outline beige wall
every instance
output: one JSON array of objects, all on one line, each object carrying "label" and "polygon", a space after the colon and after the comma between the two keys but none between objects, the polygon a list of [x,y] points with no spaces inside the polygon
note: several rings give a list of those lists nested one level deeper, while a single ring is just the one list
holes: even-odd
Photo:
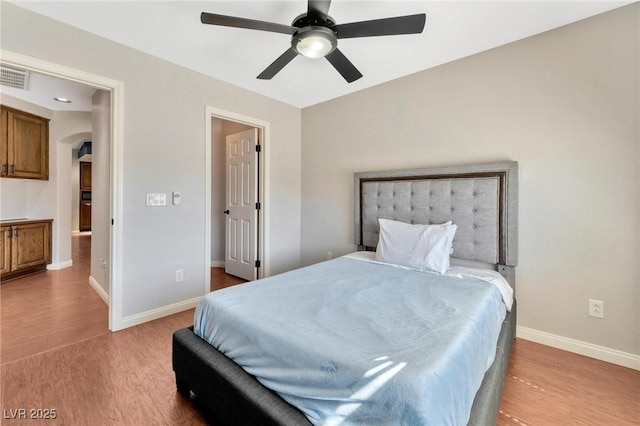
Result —
[{"label": "beige wall", "polygon": [[80,199],[79,195],[79,165],[78,154],[79,150],[73,148],[71,151],[72,156],[71,163],[71,212],[72,216],[71,225],[71,232],[79,232],[79,203]]},{"label": "beige wall", "polygon": [[111,96],[109,92],[102,90],[97,90],[92,98],[92,141],[91,184],[92,194],[91,229],[92,233],[91,242],[91,277],[103,290],[105,294],[110,295],[108,276],[111,219],[110,200],[110,167],[111,133],[110,129],[111,121]]},{"label": "beige wall", "polygon": [[[352,173],[362,171],[514,160],[520,163],[520,254],[517,272],[518,322],[522,326],[639,355],[640,212],[639,91],[639,7],[637,3],[624,8],[303,110],[302,189],[302,264],[325,260],[327,250],[340,255],[355,249],[352,239]],[[605,320],[587,317],[588,298],[605,301]]]},{"label": "beige wall", "polygon": [[37,187],[31,183],[29,193],[30,217],[50,217],[54,218],[53,227],[53,263],[50,268],[59,268],[71,266],[72,198],[71,184],[72,156],[72,144],[77,142],[91,135],[91,112],[82,112],[54,111],[53,118],[50,123],[50,169],[49,180],[46,187]]},{"label": "beige wall", "polygon": [[[1,37],[3,49],[123,82],[124,88],[124,108],[122,162],[122,217],[116,218],[122,230],[122,316],[134,320],[139,316],[169,306],[194,299],[202,295],[205,270],[204,224],[211,219],[205,216],[205,111],[207,106],[255,118],[270,123],[271,140],[266,167],[269,193],[266,202],[270,211],[268,250],[271,274],[299,267],[300,252],[300,171],[301,113],[299,109],[206,76],[33,13],[6,2],[2,2]],[[182,193],[182,205],[151,208],[145,206],[145,194],[157,192],[171,194],[172,190]],[[175,283],[176,269],[184,269],[184,282]]]}]

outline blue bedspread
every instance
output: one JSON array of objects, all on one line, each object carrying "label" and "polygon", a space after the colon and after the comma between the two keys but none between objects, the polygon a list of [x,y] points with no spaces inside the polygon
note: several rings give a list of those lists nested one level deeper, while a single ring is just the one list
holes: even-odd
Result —
[{"label": "blue bedspread", "polygon": [[463,425],[467,423],[474,396],[495,354],[496,343],[506,310],[496,286],[480,280],[456,278],[409,270],[347,258],[339,258],[294,271],[210,293],[199,304],[195,313],[194,329],[197,334],[304,413],[312,423],[326,425]]}]

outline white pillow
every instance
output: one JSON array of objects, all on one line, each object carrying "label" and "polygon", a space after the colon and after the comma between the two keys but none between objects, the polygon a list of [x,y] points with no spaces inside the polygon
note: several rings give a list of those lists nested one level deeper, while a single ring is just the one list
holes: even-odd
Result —
[{"label": "white pillow", "polygon": [[378,219],[380,229],[378,246],[376,252],[376,260],[381,262],[390,263],[413,268],[424,271],[431,271],[444,275],[449,267],[452,245],[457,226],[453,225],[450,221],[440,225],[427,225],[411,224],[385,219]]}]

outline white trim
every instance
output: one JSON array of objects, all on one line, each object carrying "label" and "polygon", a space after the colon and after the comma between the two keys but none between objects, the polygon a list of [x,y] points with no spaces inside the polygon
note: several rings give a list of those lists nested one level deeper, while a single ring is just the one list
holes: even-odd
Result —
[{"label": "white trim", "polygon": [[124,117],[125,104],[124,99],[124,82],[116,82],[111,91],[111,140],[110,149],[111,203],[110,207],[112,223],[110,237],[110,254],[111,260],[108,275],[110,301],[109,328],[113,331],[122,329],[123,316],[123,275],[122,271],[123,259],[123,221],[124,217],[123,202],[123,178],[124,174],[123,165]]},{"label": "white trim", "polygon": [[137,314],[122,318],[122,328],[127,328],[170,315],[190,309],[194,308],[202,298],[201,296],[195,298],[161,307]]},{"label": "white trim", "polygon": [[111,92],[111,150],[110,167],[111,175],[110,190],[112,219],[115,219],[115,224],[111,226],[110,241],[110,270],[108,275],[110,300],[109,307],[109,327],[113,332],[122,328],[122,294],[123,290],[122,283],[122,231],[123,227],[122,220],[123,215],[122,200],[123,187],[122,182],[123,171],[122,166],[124,127],[124,83],[120,81],[21,54],[6,50],[0,49],[0,60],[6,64],[28,69],[44,74],[80,83]]},{"label": "white trim", "polygon": [[91,287],[95,290],[103,301],[108,305],[109,305],[109,296],[98,282],[91,276],[89,278],[89,283]]},{"label": "white trim", "polygon": [[46,267],[47,270],[58,270],[67,268],[72,266],[73,265],[73,261],[71,260],[67,260],[67,261],[56,263],[48,264]]},{"label": "white trim", "polygon": [[239,122],[257,128],[259,132],[260,142],[262,146],[260,161],[259,192],[261,196],[262,209],[258,212],[260,224],[258,238],[260,243],[258,252],[261,258],[261,266],[258,278],[270,276],[270,257],[264,241],[269,241],[270,196],[269,189],[269,173],[270,157],[269,153],[270,131],[270,126],[269,122],[207,105],[205,109],[205,215],[205,276],[203,294],[210,292],[210,265],[214,264],[211,260],[211,118],[215,117],[223,120]]},{"label": "white trim", "polygon": [[521,326],[517,326],[516,331],[516,337],[575,353],[636,370],[640,370],[640,355],[633,354],[601,346],[545,332]]},{"label": "white trim", "polygon": [[205,204],[204,223],[205,227],[204,236],[204,260],[205,270],[204,269],[203,295],[210,291],[211,274],[208,266],[211,262],[211,223],[212,219],[211,214],[211,152],[212,149],[211,144],[212,139],[211,118],[212,113],[209,106],[205,107],[205,141],[204,145],[205,151],[204,159],[205,163]]},{"label": "white trim", "polygon": [[225,261],[211,261],[211,267],[214,268],[212,267],[220,268],[224,268],[225,266]]}]

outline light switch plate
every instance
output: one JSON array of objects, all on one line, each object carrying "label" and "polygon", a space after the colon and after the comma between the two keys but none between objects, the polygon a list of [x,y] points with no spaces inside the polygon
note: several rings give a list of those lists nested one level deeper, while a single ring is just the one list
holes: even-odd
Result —
[{"label": "light switch plate", "polygon": [[147,193],[146,196],[146,205],[149,206],[165,206],[166,204],[166,194],[164,193]]}]

